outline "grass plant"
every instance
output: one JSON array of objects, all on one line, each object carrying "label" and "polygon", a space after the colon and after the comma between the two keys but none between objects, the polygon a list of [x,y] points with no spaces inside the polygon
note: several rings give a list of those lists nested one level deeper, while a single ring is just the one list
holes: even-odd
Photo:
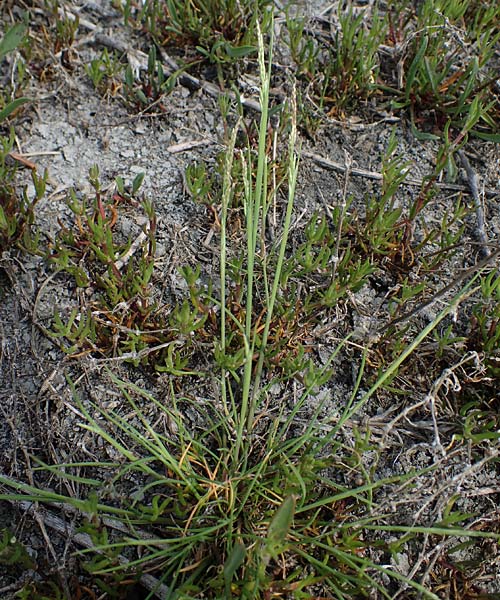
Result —
[{"label": "grass plant", "polygon": [[[104,594],[118,593],[134,582],[148,583],[151,598],[156,592],[170,598],[211,598],[308,597],[319,594],[341,599],[372,595],[390,599],[384,578],[406,585],[410,593],[437,600],[439,596],[424,585],[373,559],[373,555],[396,556],[399,545],[380,534],[416,539],[420,536],[500,539],[499,535],[465,528],[469,514],[451,513],[428,527],[386,523],[392,515],[378,508],[378,491],[398,484],[400,490],[412,485],[419,472],[380,478],[364,460],[365,453],[378,453],[370,438],[358,432],[352,444],[343,439],[343,427],[388,382],[448,315],[479,286],[480,272],[458,291],[452,301],[388,363],[368,391],[362,391],[366,353],[359,359],[357,379],[337,420],[324,419],[321,402],[302,426],[296,427],[311,397],[349,340],[340,341],[325,364],[318,367],[311,360],[277,376],[268,370],[269,351],[276,342],[275,324],[289,286],[301,266],[307,271],[324,270],[339,247],[334,237],[325,247],[328,229],[325,220],[316,215],[307,227],[305,245],[297,254],[294,270],[287,271],[290,258],[288,247],[298,165],[296,109],[292,98],[286,185],[287,192],[278,243],[266,247],[267,216],[280,191],[268,179],[268,114],[272,53],[265,56],[263,36],[259,33],[260,101],[261,109],[255,170],[251,145],[244,152],[235,152],[239,121],[228,138],[221,194],[219,295],[201,297],[197,285],[199,270],[183,270],[191,297],[170,313],[170,332],[180,339],[202,335],[205,323],[197,322],[192,310],[203,312],[203,302],[209,297],[219,314],[214,351],[219,370],[211,376],[221,395],[201,405],[178,391],[172,377],[168,386],[169,403],[106,370],[108,384],[128,406],[125,410],[104,408],[82,395],[70,380],[74,405],[80,416],[80,426],[113,450],[114,459],[49,465],[38,459],[34,477],[50,477],[52,488],[65,481],[79,485],[79,497],[1,477],[0,482],[12,490],[0,498],[42,502],[55,509],[60,502],[83,518],[79,532],[89,535],[89,544],[78,556]],[[126,330],[128,341],[132,332],[154,313],[147,296],[154,246],[154,214],[151,206],[143,202],[150,229],[137,260],[122,273],[115,264],[130,250],[129,242],[118,243],[114,233],[116,202],[133,201],[141,180],[134,181],[129,195],[122,179],[117,182],[117,195],[106,200],[96,167],[89,173],[94,192],[90,200],[72,193],[68,200],[77,228],[63,227],[47,258],[85,287],[92,282],[101,288],[101,300],[115,320],[107,336]],[[392,145],[385,161],[383,219],[368,206],[369,231],[377,237],[366,242],[365,255],[374,244],[381,256],[389,255],[402,243],[396,227],[395,238],[388,238],[402,212],[391,203],[394,191],[405,174],[405,165],[394,157]],[[242,174],[245,248],[244,260],[234,263],[227,227],[236,187],[235,173]],[[280,381],[284,393],[298,372],[302,373],[300,392],[291,409],[284,400],[267,416],[270,387]],[[328,308],[339,301],[339,289],[356,289],[356,280],[343,281],[349,268],[340,261],[336,266],[332,299],[318,301]],[[227,277],[239,264],[243,293],[237,314],[232,308]],[[188,429],[181,416],[185,406],[202,415],[204,429]],[[145,412],[152,405],[171,426],[171,435],[156,429]],[[341,243],[349,225],[347,202],[334,218]],[[139,322],[116,323],[116,307],[123,303]],[[337,475],[354,468],[362,480],[350,487]],[[65,337],[83,322],[81,317],[63,328]],[[360,283],[365,269],[353,260]],[[496,280],[489,280],[489,292],[497,294]],[[89,340],[89,332],[77,332],[82,339]],[[233,161],[241,162],[241,170],[233,170]],[[231,340],[238,334],[236,348]]]},{"label": "grass plant", "polygon": [[[42,454],[30,458],[35,466],[30,484],[0,475],[1,500],[42,503],[53,516],[62,508],[74,518],[82,544],[76,559],[105,597],[124,597],[137,584],[145,597],[188,598],[391,598],[395,588],[413,598],[441,598],[440,582],[425,580],[430,571],[416,570],[406,577],[395,567],[406,544],[456,540],[455,549],[471,543],[500,542],[500,534],[457,506],[456,493],[451,494],[424,526],[399,513],[386,496],[410,498],[414,487],[438,465],[387,476],[376,468],[390,424],[382,431],[382,442],[357,418],[377,395],[415,393],[413,377],[403,390],[394,383],[421,362],[427,378],[438,381],[426,401],[455,372],[444,359],[458,351],[457,370],[477,356],[468,391],[454,397],[460,405],[449,448],[464,444],[472,458],[481,450],[480,462],[497,461],[499,432],[490,387],[500,374],[500,277],[487,265],[457,281],[445,306],[423,325],[410,320],[415,303],[428,301],[433,274],[453,256],[462,240],[466,210],[459,201],[434,229],[426,229],[425,217],[443,174],[457,175],[454,157],[472,135],[497,142],[497,106],[488,69],[499,39],[495,4],[445,0],[421,2],[417,11],[405,0],[398,3],[399,14],[373,12],[370,22],[348,2],[332,36],[313,36],[304,20],[288,17],[290,52],[316,105],[338,118],[369,100],[408,113],[417,138],[439,138],[436,166],[410,205],[402,206],[396,197],[412,166],[397,154],[394,133],[383,156],[381,192],[366,196],[364,206],[348,194],[349,168],[339,204],[313,213],[300,233],[292,230],[300,154],[296,91],[282,110],[282,131],[287,131],[287,149],[278,157],[278,135],[270,128],[273,63],[273,26],[267,13],[269,2],[147,0],[139,6],[127,0],[122,7],[127,23],[143,26],[159,46],[182,44],[191,60],[215,63],[222,84],[228,66],[256,51],[261,113],[255,129],[241,112],[230,128],[227,96],[221,100],[226,136],[213,173],[202,162],[188,167],[185,181],[194,201],[205,203],[214,218],[219,250],[215,280],[198,265],[181,267],[186,296],[168,305],[160,305],[154,292],[156,214],[152,203],[139,196],[143,174],[128,183],[118,176],[113,187],[104,190],[97,165],[90,170],[91,195],[69,192],[59,230],[43,255],[48,264],[83,301],[56,313],[48,335],[72,358],[88,357],[116,403],[113,409],[96,402],[68,375],[73,410],[81,428],[108,451],[94,460],[77,452],[75,459],[55,464]],[[314,354],[319,327],[333,318],[375,276],[395,284],[386,297],[393,323],[359,346],[350,333],[341,336],[321,363]],[[15,140],[12,129],[0,147],[0,252],[16,244],[43,254],[31,232],[35,204],[44,194],[47,177],[33,173],[34,199],[16,191],[16,169],[7,162]],[[104,52],[85,68],[96,89],[113,96],[120,88],[134,106],[160,106],[173,81],[165,80],[155,45],[151,47],[145,79],[137,81],[116,55]],[[107,364],[123,360],[166,381],[164,398],[118,375]],[[320,390],[347,363],[356,376],[335,416]],[[1,530],[0,563],[26,572],[34,564],[12,532]],[[57,1],[47,5],[56,21],[55,52],[73,45],[79,24],[60,15]],[[49,591],[31,582],[18,593],[18,598],[65,598],[64,586],[51,583]],[[23,42],[26,26],[11,27],[0,42],[0,60]],[[383,81],[388,72],[380,49],[384,41],[401,70],[400,86]],[[141,212],[143,226],[133,241],[119,229],[126,211]],[[0,104],[0,127],[26,101],[11,92]],[[452,316],[465,305],[471,316],[468,331],[458,331]],[[190,384],[212,390],[204,401],[190,393]]]}]

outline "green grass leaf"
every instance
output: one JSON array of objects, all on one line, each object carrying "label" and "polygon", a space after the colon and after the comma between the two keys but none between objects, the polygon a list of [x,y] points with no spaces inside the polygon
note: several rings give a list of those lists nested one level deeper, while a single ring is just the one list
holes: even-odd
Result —
[{"label": "green grass leaf", "polygon": [[30,101],[29,98],[22,97],[15,100],[6,105],[0,112],[0,124],[4,120],[21,105],[26,103]]},{"label": "green grass leaf", "polygon": [[231,590],[230,587],[235,573],[242,563],[246,555],[246,548],[240,543],[236,543],[233,547],[224,564],[223,571],[225,586],[226,595],[229,599]]},{"label": "green grass leaf", "polygon": [[12,51],[23,41],[26,31],[26,26],[23,22],[15,25],[8,30],[4,36],[0,41],[0,60],[7,54]]},{"label": "green grass leaf", "polygon": [[500,143],[500,133],[493,134],[487,133],[482,132],[474,130],[471,130],[471,134],[478,138],[482,139],[486,141],[497,143]]},{"label": "green grass leaf", "polygon": [[265,549],[266,553],[275,558],[284,548],[286,538],[290,530],[295,512],[296,501],[294,496],[291,495],[286,498],[278,509],[271,521],[266,538]]}]

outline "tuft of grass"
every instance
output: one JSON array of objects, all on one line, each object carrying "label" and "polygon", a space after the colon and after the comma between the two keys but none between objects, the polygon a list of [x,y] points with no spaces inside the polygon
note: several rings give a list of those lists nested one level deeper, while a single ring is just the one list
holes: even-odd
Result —
[{"label": "tuft of grass", "polygon": [[[379,210],[369,201],[366,208],[367,234],[354,230],[346,184],[341,204],[332,211],[331,222],[317,214],[308,222],[302,243],[290,249],[291,228],[299,160],[295,98],[291,98],[288,148],[282,180],[272,180],[268,146],[277,140],[268,128],[272,50],[266,57],[263,37],[258,27],[261,113],[256,146],[236,147],[240,120],[228,135],[222,178],[211,199],[219,216],[219,280],[204,290],[199,283],[201,268],[183,268],[189,296],[162,318],[149,299],[154,253],[155,216],[151,204],[135,200],[142,178],[135,179],[129,187],[119,178],[115,195],[103,191],[96,166],[88,174],[93,190],[90,198],[71,192],[67,201],[73,220],[72,226],[63,225],[47,256],[54,268],[71,276],[76,285],[93,288],[95,303],[71,315],[65,326],[59,318],[61,336],[88,350],[139,360],[165,343],[165,372],[209,379],[217,393],[205,404],[181,392],[174,377],[168,379],[168,402],[106,370],[108,390],[121,400],[113,410],[91,401],[69,380],[81,428],[103,441],[113,458],[49,465],[37,458],[33,486],[0,476],[0,483],[10,491],[0,494],[0,499],[37,501],[75,513],[87,546],[77,555],[102,592],[109,595],[139,582],[152,593],[174,598],[334,597],[391,596],[387,581],[405,584],[411,592],[435,600],[439,597],[420,583],[385,565],[379,557],[395,558],[404,543],[434,536],[500,540],[497,534],[467,528],[470,515],[452,509],[454,503],[432,527],[394,523],[397,513],[381,509],[378,493],[411,488],[420,472],[382,478],[376,469],[378,450],[369,433],[353,428],[353,439],[345,440],[343,430],[375,394],[390,383],[402,366],[472,291],[484,273],[477,273],[427,326],[408,339],[384,366],[367,392],[364,376],[368,350],[358,359],[356,380],[336,418],[324,414],[322,401],[311,410],[310,401],[318,386],[327,381],[350,336],[340,341],[322,366],[307,355],[307,329],[317,325],[320,312],[338,305],[344,296],[360,287],[379,260],[399,253],[404,239],[398,226],[403,212],[394,204],[394,194],[406,174],[406,165],[395,156],[393,139],[384,160],[383,198]],[[118,207],[125,204],[143,208],[148,225],[133,257],[129,240],[120,239]],[[244,254],[234,251],[229,230],[231,211],[243,209]],[[187,368],[187,362],[197,346],[214,354],[209,374]],[[76,483],[81,494],[75,497],[54,490],[57,482]],[[198,166],[189,176],[196,194],[206,178]],[[301,296],[298,284],[306,278],[317,283],[310,296]],[[201,427],[187,425],[182,415],[186,409],[200,416]],[[303,328],[295,353],[288,347],[291,330]],[[276,208],[275,238],[267,236],[269,217]],[[168,430],[162,430],[149,420],[152,406]],[[270,402],[271,387],[278,385],[282,395],[277,406]],[[482,416],[468,414],[470,436]],[[497,295],[497,280],[491,280],[486,292]],[[42,485],[45,476],[51,476],[51,490]],[[295,388],[289,404],[287,391]],[[273,361],[282,368],[273,372]]]},{"label": "tuft of grass", "polygon": [[[369,558],[372,552],[396,555],[400,548],[394,540],[389,543],[376,533],[401,534],[400,543],[423,536],[465,536],[469,539],[495,537],[487,532],[462,529],[469,515],[454,513],[432,527],[387,525],[388,514],[377,515],[376,492],[391,485],[410,486],[418,473],[410,473],[389,478],[379,478],[364,464],[363,455],[377,451],[368,438],[358,434],[353,445],[343,444],[341,426],[358,411],[453,308],[452,303],[401,354],[367,393],[359,394],[362,371],[337,423],[326,426],[320,419],[321,406],[298,433],[294,424],[310,395],[311,387],[305,389],[289,414],[282,409],[259,436],[234,437],[234,427],[244,415],[239,406],[198,406],[187,398],[177,396],[171,381],[169,405],[137,386],[108,373],[110,385],[128,403],[127,416],[80,398],[73,385],[73,398],[82,419],[80,426],[104,440],[115,456],[112,461],[70,463],[52,466],[39,462],[34,474],[45,472],[63,481],[69,479],[88,491],[86,497],[74,498],[0,478],[1,483],[14,489],[13,494],[1,494],[2,499],[36,500],[49,504],[62,503],[86,517],[80,531],[89,534],[93,544],[78,554],[95,581],[104,592],[141,580],[142,573],[157,574],[150,589],[161,589],[176,597],[193,598],[203,594],[216,598],[236,596],[255,597],[278,591],[283,594],[321,590],[340,598],[377,591],[383,597],[391,597],[380,582],[381,575],[405,583],[427,598],[438,598],[430,590]],[[156,431],[143,410],[153,404],[171,425],[173,436]],[[203,412],[204,430],[188,431],[182,420],[183,405]],[[335,474],[348,468],[362,473],[362,483],[345,487]]]}]

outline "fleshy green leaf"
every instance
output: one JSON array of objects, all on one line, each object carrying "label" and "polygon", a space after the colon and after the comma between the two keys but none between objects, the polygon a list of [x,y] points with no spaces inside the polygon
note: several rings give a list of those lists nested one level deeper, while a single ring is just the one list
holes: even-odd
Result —
[{"label": "fleshy green leaf", "polygon": [[249,45],[237,46],[233,46],[226,43],[225,50],[227,54],[230,58],[241,58],[256,52],[256,47]]}]

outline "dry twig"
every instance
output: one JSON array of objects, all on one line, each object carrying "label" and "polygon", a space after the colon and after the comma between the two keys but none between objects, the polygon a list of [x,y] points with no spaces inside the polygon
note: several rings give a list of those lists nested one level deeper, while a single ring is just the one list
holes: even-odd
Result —
[{"label": "dry twig", "polygon": [[[202,90],[210,96],[218,98],[223,92],[215,85],[197,78],[183,71],[177,63],[166,53],[164,49],[160,48],[159,51],[163,62],[162,67],[166,75],[178,74],[177,79],[181,85],[191,90]],[[144,52],[129,48],[121,42],[101,33],[96,33],[95,38],[96,42],[120,52],[126,53],[130,63],[138,69],[147,71],[148,65],[148,57]],[[244,107],[260,112],[260,105],[258,101],[240,96],[238,99]],[[236,95],[232,92],[225,91],[233,100],[236,100]]]},{"label": "dry twig", "polygon": [[[383,182],[383,175],[378,172],[370,171],[351,166],[347,167],[347,165],[336,162],[315,153],[302,150],[301,155],[312,160],[323,167],[342,173],[345,173],[348,169],[350,174],[354,176],[362,177],[376,181]],[[435,184],[438,188],[467,193],[471,193],[469,187],[456,184],[436,182]],[[419,187],[423,185],[423,180],[419,179],[405,179],[402,185],[406,185]],[[493,196],[498,195],[498,190],[485,189],[484,192],[486,195]]]},{"label": "dry twig", "polygon": [[482,244],[481,252],[484,257],[488,257],[490,253],[488,246],[488,240],[485,228],[485,220],[483,207],[479,192],[478,179],[477,175],[472,168],[468,159],[463,150],[458,150],[458,155],[466,172],[468,183],[473,200],[476,214],[476,226],[477,240]]}]

